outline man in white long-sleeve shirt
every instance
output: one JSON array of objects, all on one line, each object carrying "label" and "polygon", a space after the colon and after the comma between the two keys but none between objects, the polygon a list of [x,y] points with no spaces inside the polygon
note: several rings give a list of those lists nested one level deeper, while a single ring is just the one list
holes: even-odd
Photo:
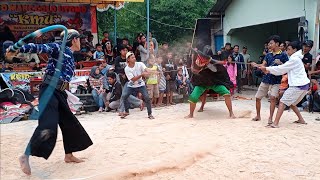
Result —
[{"label": "man in white long-sleeve shirt", "polygon": [[270,73],[275,75],[279,75],[288,74],[288,81],[289,87],[284,93],[280,101],[278,109],[274,123],[269,126],[275,128],[279,128],[279,122],[285,108],[285,105],[290,106],[294,112],[295,112],[299,119],[294,123],[306,124],[298,109],[296,105],[300,102],[307,93],[308,92],[310,80],[309,80],[305,71],[304,65],[302,61],[303,56],[303,52],[301,50],[301,46],[299,42],[295,41],[290,43],[287,48],[287,53],[289,57],[290,55],[289,61],[283,64],[278,66],[268,67],[260,67],[260,69],[266,73]]}]

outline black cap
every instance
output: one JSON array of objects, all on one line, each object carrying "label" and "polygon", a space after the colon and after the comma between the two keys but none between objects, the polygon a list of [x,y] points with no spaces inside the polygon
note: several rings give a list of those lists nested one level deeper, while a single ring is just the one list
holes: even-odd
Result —
[{"label": "black cap", "polygon": [[311,48],[313,47],[313,41],[311,40],[307,40],[302,44],[304,45]]},{"label": "black cap", "polygon": [[[71,41],[75,38],[83,38],[87,36],[84,35],[80,35],[80,34],[77,30],[73,29],[68,29],[68,31],[67,42]],[[64,31],[63,31],[60,36],[61,36],[62,39],[64,35]]]}]

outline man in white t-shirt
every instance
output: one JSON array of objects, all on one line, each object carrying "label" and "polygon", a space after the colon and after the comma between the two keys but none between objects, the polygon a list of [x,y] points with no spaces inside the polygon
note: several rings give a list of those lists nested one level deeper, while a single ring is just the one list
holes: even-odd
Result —
[{"label": "man in white t-shirt", "polygon": [[125,117],[129,112],[129,108],[130,106],[127,100],[130,95],[134,92],[140,92],[142,95],[146,105],[147,106],[148,116],[149,119],[155,119],[152,115],[151,103],[150,100],[145,83],[142,78],[147,76],[149,75],[145,68],[147,68],[144,63],[140,62],[136,62],[136,60],[135,56],[132,52],[128,52],[126,55],[127,65],[125,68],[125,73],[127,77],[128,81],[127,87],[125,87],[122,93],[122,97],[124,101],[125,109],[126,113],[121,116],[121,118],[125,118]]}]

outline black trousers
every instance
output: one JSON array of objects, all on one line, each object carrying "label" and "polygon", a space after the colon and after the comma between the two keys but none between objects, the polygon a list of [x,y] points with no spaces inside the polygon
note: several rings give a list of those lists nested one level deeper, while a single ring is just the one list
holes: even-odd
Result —
[{"label": "black trousers", "polygon": [[[89,136],[78,120],[73,114],[70,109],[67,102],[67,95],[64,91],[54,90],[54,92],[43,112],[39,117],[38,126],[35,131],[30,141],[26,150],[26,154],[29,155],[41,157],[48,159],[52,152],[55,146],[57,137],[57,126],[59,125],[62,132],[64,147],[66,154],[83,150],[87,148],[93,144]],[[40,88],[39,106],[43,106],[41,98],[45,98],[44,93],[48,86],[47,84],[42,84]]]},{"label": "black trousers", "polygon": [[237,90],[239,92],[241,92],[242,88],[242,77],[241,79],[242,75],[242,70],[241,69],[237,69],[237,78],[236,76]]}]

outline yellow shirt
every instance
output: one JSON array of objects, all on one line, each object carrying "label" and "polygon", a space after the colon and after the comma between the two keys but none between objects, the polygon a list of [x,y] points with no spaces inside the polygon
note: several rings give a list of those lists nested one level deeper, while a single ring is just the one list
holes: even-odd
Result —
[{"label": "yellow shirt", "polygon": [[147,84],[158,84],[158,78],[157,71],[158,69],[156,65],[152,65],[154,66],[151,68],[147,68],[149,73],[150,73],[150,75],[148,79],[147,80]]}]

